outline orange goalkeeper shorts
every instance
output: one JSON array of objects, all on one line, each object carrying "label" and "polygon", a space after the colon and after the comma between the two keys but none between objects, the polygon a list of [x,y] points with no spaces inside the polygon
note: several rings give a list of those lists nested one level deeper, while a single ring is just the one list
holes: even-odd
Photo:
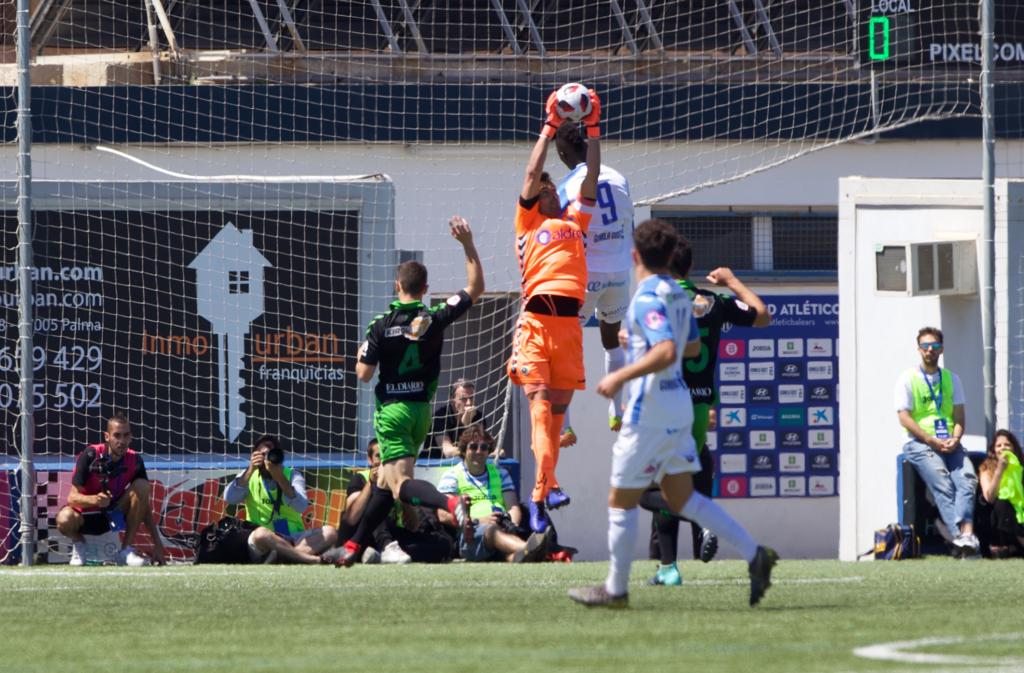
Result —
[{"label": "orange goalkeeper shorts", "polygon": [[551,316],[524,311],[518,319],[514,334],[512,353],[508,366],[509,377],[515,385],[534,384],[544,384],[553,389],[580,390],[585,389],[585,376],[583,360],[582,330],[577,316]]}]

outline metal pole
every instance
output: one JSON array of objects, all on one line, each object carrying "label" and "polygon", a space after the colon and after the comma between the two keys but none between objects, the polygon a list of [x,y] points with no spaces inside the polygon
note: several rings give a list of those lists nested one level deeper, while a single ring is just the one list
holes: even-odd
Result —
[{"label": "metal pole", "polygon": [[21,523],[20,538],[23,565],[32,565],[35,556],[36,488],[33,458],[34,437],[33,390],[31,278],[32,258],[31,157],[31,136],[32,132],[30,106],[31,81],[30,74],[30,32],[29,28],[30,0],[17,0],[16,13],[18,92],[17,116],[18,154],[18,188],[19,306],[18,345],[20,349],[20,415],[19,420],[21,432],[20,461],[21,488],[20,493]]},{"label": "metal pole", "polygon": [[985,432],[986,442],[992,437],[996,427],[995,368],[995,267],[995,134],[993,73],[994,61],[994,0],[981,0],[981,33],[982,55],[981,90],[983,155],[983,171],[982,175],[984,232],[980,274],[983,288],[981,300],[983,350],[984,354],[983,369]]}]

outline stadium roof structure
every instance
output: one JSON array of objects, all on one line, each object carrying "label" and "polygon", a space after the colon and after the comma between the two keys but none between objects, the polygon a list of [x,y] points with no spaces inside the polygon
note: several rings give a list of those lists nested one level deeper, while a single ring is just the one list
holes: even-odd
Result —
[{"label": "stadium roof structure", "polygon": [[[813,0],[796,6],[776,0],[695,0],[685,3],[656,0],[510,0],[431,2],[420,0],[225,0],[213,3],[197,0],[34,0],[31,18],[31,41],[40,83],[60,85],[243,83],[319,83],[342,80],[433,81],[526,81],[541,73],[573,71],[579,78],[694,81],[721,78],[816,80],[845,80],[869,76],[856,70],[859,8],[853,0]],[[13,63],[13,30],[6,32],[3,59]],[[0,83],[11,84],[13,75],[0,72]]]}]

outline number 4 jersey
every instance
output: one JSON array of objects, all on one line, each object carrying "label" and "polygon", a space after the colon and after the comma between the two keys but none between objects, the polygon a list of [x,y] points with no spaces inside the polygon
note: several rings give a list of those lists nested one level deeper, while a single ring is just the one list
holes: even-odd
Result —
[{"label": "number 4 jersey", "polygon": [[379,364],[378,381],[375,390],[378,405],[397,401],[428,402],[432,400],[437,387],[441,364],[440,360],[444,342],[444,330],[472,307],[472,298],[463,290],[451,296],[443,303],[430,308],[418,301],[404,303],[397,301],[392,302],[388,313],[376,316],[367,329],[366,340],[359,352],[359,362],[375,366]]},{"label": "number 4 jersey", "polygon": [[[634,223],[634,212],[628,182],[622,175],[610,167],[601,165],[597,190],[597,201],[587,235],[587,267],[589,272],[617,272],[630,270],[632,266],[631,254]],[[558,192],[563,209],[576,198],[587,172],[586,164],[580,164],[567,175],[558,185]]]}]

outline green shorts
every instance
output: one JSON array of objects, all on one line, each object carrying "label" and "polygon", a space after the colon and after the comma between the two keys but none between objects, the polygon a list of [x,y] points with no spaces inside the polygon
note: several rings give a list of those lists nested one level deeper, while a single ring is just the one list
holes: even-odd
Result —
[{"label": "green shorts", "polygon": [[416,457],[426,438],[430,428],[432,419],[432,410],[429,402],[393,402],[383,406],[378,404],[374,416],[374,427],[380,450],[381,463],[386,463],[407,457]]},{"label": "green shorts", "polygon": [[706,444],[709,422],[709,414],[711,404],[693,403],[693,418],[692,434],[695,440],[697,450],[698,454]]}]

